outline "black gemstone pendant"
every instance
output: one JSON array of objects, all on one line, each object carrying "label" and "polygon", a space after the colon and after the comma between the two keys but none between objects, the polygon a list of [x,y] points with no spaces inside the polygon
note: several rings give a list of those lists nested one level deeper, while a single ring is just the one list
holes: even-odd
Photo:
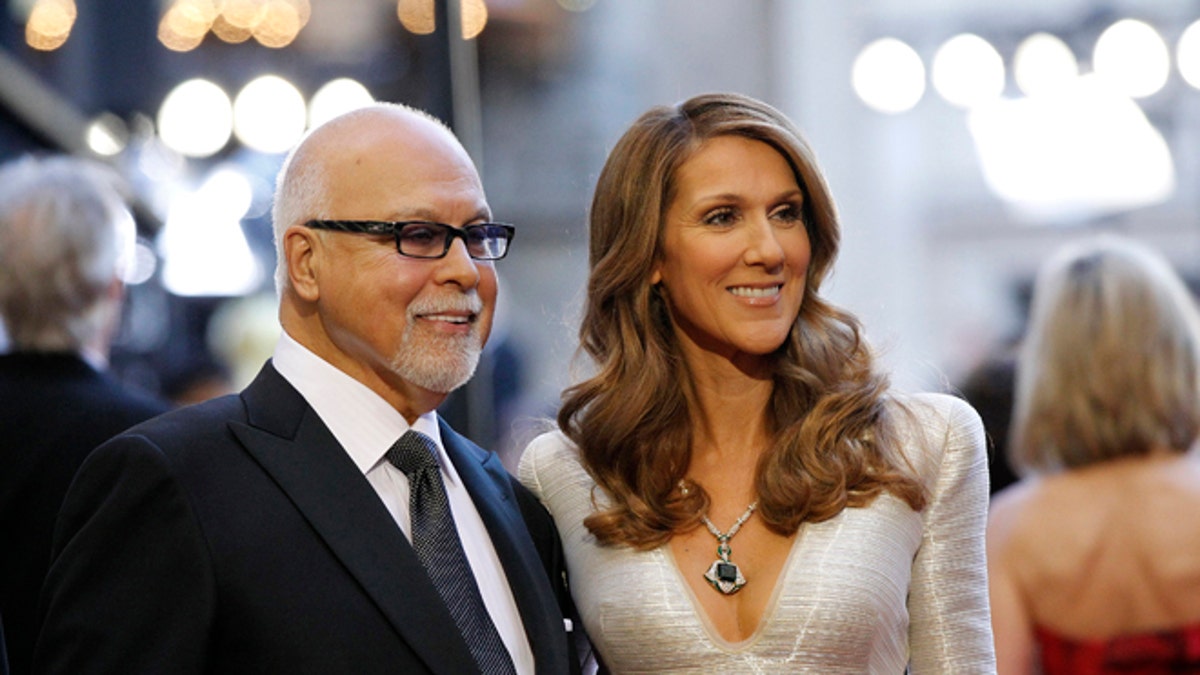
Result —
[{"label": "black gemstone pendant", "polygon": [[736,582],[738,574],[738,570],[737,566],[731,563],[721,563],[717,565],[717,576],[721,581],[732,582]]},{"label": "black gemstone pendant", "polygon": [[717,590],[722,593],[728,595],[735,593],[745,585],[746,581],[738,566],[734,563],[718,559],[714,561],[704,576],[709,583]]}]

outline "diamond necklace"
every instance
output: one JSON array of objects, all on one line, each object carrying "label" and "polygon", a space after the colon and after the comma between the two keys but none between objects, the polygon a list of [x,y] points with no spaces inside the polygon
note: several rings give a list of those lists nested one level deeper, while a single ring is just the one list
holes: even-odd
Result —
[{"label": "diamond necklace", "polygon": [[[718,557],[707,570],[704,577],[717,591],[727,595],[733,595],[746,584],[746,580],[739,567],[730,560],[731,549],[728,543],[757,508],[757,499],[746,510],[735,522],[727,533],[722,533],[704,513],[700,518],[710,533],[718,540],[717,553]],[[678,485],[684,497],[688,495],[689,489],[682,479]]]}]

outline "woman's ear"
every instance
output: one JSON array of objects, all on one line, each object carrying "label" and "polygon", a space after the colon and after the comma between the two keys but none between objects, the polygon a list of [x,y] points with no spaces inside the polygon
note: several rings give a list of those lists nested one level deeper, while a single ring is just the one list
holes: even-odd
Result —
[{"label": "woman's ear", "polygon": [[310,228],[301,226],[292,226],[286,230],[283,236],[283,252],[288,265],[288,276],[292,287],[297,296],[304,300],[312,302],[319,298],[319,285],[320,239],[318,234]]}]

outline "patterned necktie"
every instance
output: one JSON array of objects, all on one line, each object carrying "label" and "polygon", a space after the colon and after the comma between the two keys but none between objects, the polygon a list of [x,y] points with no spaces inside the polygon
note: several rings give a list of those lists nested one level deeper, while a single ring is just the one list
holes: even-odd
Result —
[{"label": "patterned necktie", "polygon": [[432,438],[410,429],[387,452],[386,459],[408,477],[410,485],[410,511],[412,527],[412,543],[418,557],[454,619],[481,671],[488,675],[515,675],[514,665],[486,608],[461,544],[435,456],[437,449]]}]

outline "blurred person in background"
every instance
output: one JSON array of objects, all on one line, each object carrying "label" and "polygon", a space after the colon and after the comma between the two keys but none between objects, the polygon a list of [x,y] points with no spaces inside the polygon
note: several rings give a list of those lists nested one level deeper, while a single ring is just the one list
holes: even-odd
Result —
[{"label": "blurred person in background", "polygon": [[700,673],[992,673],[995,669],[987,601],[984,537],[988,490],[983,429],[978,416],[963,400],[940,394],[906,395],[891,388],[854,316],[828,302],[821,289],[837,255],[841,230],[831,195],[812,151],[789,119],[769,105],[737,94],[713,94],[649,110],[619,139],[599,177],[590,212],[590,271],[580,341],[597,370],[566,391],[557,430],[536,438],[521,457],[520,476],[546,503],[560,529],[579,612],[604,664],[611,672]]},{"label": "blurred person in background", "polygon": [[1200,511],[1200,467],[1194,450],[1200,426],[1200,315],[1185,285],[1161,254],[1135,241],[1107,234],[1065,246],[1043,265],[1036,280],[1030,326],[1020,352],[1009,452],[1023,479],[994,498],[988,531],[990,593],[1000,675],[1107,673],[1200,673]]},{"label": "blurred person in background", "polygon": [[49,565],[53,524],[69,484],[87,453],[112,436],[169,408],[168,403],[127,387],[106,372],[110,345],[119,325],[124,289],[121,275],[132,257],[136,224],[126,206],[116,174],[99,163],[65,156],[24,157],[0,166],[0,312],[10,351],[0,355],[0,611],[12,673],[30,673],[38,594]]},{"label": "blurred person in background", "polygon": [[1017,478],[1009,462],[1007,453],[1008,433],[1011,421],[1015,385],[1016,353],[1018,342],[1014,340],[998,345],[966,374],[960,387],[950,392],[961,396],[979,413],[987,435],[989,455],[989,492],[994,495],[1015,482]]}]

